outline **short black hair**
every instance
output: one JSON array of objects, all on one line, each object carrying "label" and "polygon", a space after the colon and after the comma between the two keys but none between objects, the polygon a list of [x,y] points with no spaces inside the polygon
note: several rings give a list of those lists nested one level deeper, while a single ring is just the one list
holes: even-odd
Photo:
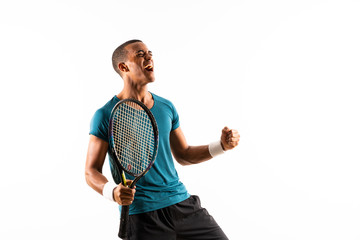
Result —
[{"label": "short black hair", "polygon": [[112,58],[112,62],[114,70],[121,75],[121,73],[118,67],[118,64],[121,62],[125,62],[127,58],[127,55],[128,51],[124,48],[128,45],[137,42],[141,42],[143,41],[136,39],[132,39],[134,40],[130,40],[122,44],[118,47],[117,47],[113,53]]}]

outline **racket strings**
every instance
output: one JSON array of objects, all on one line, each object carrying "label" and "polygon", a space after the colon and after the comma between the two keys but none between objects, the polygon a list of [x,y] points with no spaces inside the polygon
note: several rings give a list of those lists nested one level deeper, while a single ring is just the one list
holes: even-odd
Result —
[{"label": "racket strings", "polygon": [[133,173],[135,176],[140,174],[148,168],[152,161],[154,150],[154,133],[151,121],[146,112],[137,104],[133,102],[126,102],[118,107],[114,115],[113,136],[116,153],[117,154],[121,165],[129,172]]}]

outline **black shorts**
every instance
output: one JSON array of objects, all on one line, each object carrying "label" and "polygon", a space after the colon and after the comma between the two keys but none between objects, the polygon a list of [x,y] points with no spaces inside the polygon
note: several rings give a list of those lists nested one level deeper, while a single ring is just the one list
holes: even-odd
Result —
[{"label": "black shorts", "polygon": [[127,240],[226,240],[228,239],[222,230],[211,215],[210,216],[206,209],[201,207],[199,196],[191,196],[191,197],[181,202],[165,208],[150,212],[140,214],[130,215],[128,227],[128,236]]}]

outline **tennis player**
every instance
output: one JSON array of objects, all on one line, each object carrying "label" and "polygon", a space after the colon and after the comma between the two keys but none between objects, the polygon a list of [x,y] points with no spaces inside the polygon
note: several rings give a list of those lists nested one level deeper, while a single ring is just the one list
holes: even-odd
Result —
[{"label": "tennis player", "polygon": [[[173,156],[180,165],[197,164],[208,160],[237,146],[239,142],[240,136],[236,130],[224,127],[218,141],[202,146],[189,146],[180,127],[179,116],[173,104],[168,100],[148,91],[147,85],[155,81],[152,53],[141,40],[130,40],[119,46],[114,52],[112,58],[113,67],[123,80],[124,84],[122,91],[113,97],[102,107],[96,111],[91,121],[89,143],[85,169],[85,174],[88,185],[108,199],[119,204],[120,211],[122,205],[130,205],[129,226],[127,230],[129,240],[173,240],[177,239],[206,240],[221,240],[228,239],[214,219],[201,204],[198,196],[190,195],[179,178],[174,165]],[[112,109],[118,101],[132,97],[142,102],[150,109],[156,120],[159,131],[159,144],[157,156],[154,164],[148,173],[137,184],[136,189],[131,189],[122,185],[120,177],[114,167],[114,160],[109,157],[111,171],[115,184],[107,179],[102,173],[103,164],[109,148],[108,139],[108,129],[109,119]],[[127,180],[129,185],[131,180]]]}]

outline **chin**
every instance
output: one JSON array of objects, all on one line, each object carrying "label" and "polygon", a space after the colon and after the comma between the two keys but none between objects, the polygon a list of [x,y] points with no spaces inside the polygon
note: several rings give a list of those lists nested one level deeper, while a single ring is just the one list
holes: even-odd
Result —
[{"label": "chin", "polygon": [[149,82],[154,82],[155,81],[155,77],[153,76],[149,76],[151,77],[147,77],[148,82],[151,83]]}]

